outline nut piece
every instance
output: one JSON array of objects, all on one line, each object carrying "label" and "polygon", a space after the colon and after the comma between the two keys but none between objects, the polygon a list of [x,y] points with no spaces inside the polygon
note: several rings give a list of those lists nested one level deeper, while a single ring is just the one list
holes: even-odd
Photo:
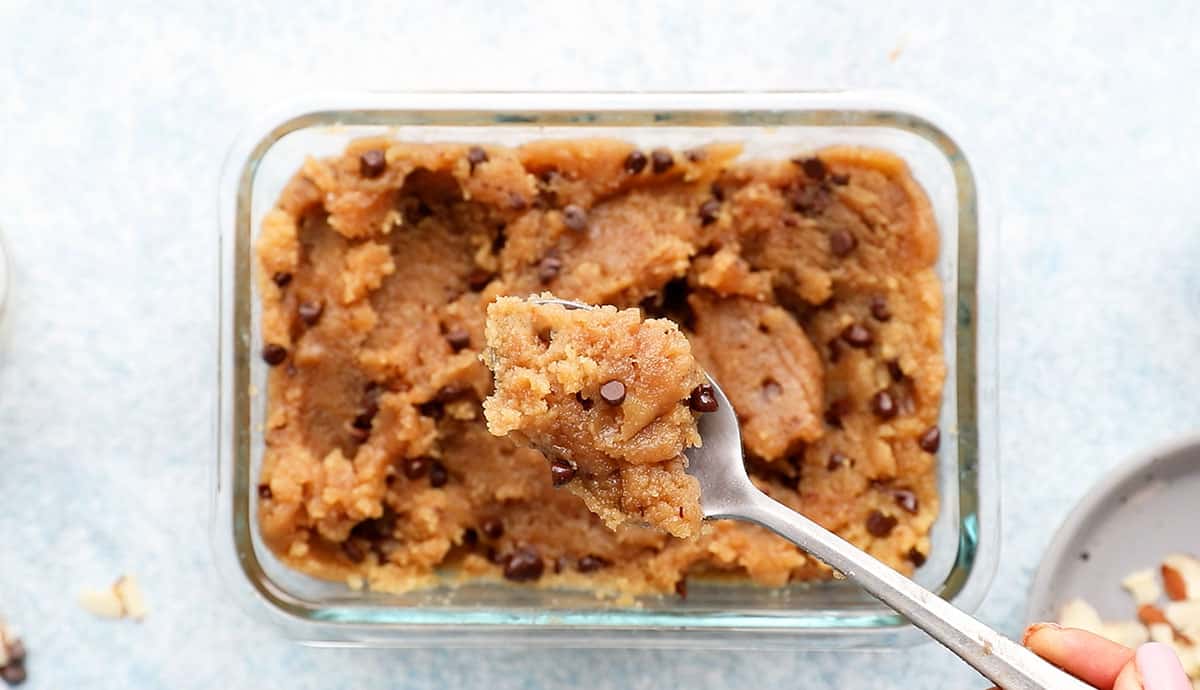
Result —
[{"label": "nut piece", "polygon": [[1098,613],[1092,606],[1082,599],[1077,598],[1069,601],[1061,608],[1058,623],[1064,627],[1080,629],[1099,634],[1104,625]]},{"label": "nut piece", "polygon": [[1151,603],[1140,605],[1137,612],[1138,619],[1144,624],[1151,627],[1161,624],[1167,624],[1168,622],[1163,611],[1157,606]]},{"label": "nut piece", "polygon": [[113,588],[109,587],[105,589],[88,589],[81,592],[78,599],[79,605],[88,612],[97,617],[111,619],[118,619],[123,616],[124,610],[120,599]]},{"label": "nut piece", "polygon": [[1148,568],[1131,573],[1122,580],[1121,584],[1131,595],[1138,606],[1157,603],[1162,591],[1159,586],[1153,568]]},{"label": "nut piece", "polygon": [[139,622],[145,618],[146,610],[144,598],[136,579],[132,576],[123,575],[114,583],[113,588],[122,605],[125,616]]},{"label": "nut piece", "polygon": [[1200,641],[1200,599],[1190,601],[1178,601],[1169,603],[1164,610],[1165,617],[1177,633],[1181,634],[1192,641]]}]

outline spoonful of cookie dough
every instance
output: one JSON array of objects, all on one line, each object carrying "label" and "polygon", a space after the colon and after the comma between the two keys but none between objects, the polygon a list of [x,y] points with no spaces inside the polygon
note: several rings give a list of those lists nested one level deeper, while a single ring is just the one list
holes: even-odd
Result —
[{"label": "spoonful of cookie dough", "polygon": [[651,525],[681,539],[696,538],[702,520],[734,519],[758,524],[789,540],[858,584],[1005,690],[1082,689],[1089,687],[823,527],[766,495],[753,484],[745,469],[738,417],[724,392],[697,364],[685,335],[668,319],[643,319],[639,310],[595,307],[544,295],[528,299],[501,297],[488,307],[484,361],[494,374],[495,390],[483,405],[490,432],[536,447],[548,458],[555,484],[574,492],[612,529],[628,521]]}]

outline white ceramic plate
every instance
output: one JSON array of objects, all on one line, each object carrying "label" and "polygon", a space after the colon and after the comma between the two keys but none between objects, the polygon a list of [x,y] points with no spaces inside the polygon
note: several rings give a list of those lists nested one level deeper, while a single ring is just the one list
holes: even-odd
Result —
[{"label": "white ceramic plate", "polygon": [[1134,620],[1136,608],[1130,595],[1120,586],[1120,581],[1134,570],[1158,566],[1167,553],[1184,552],[1200,555],[1200,436],[1192,436],[1150,451],[1122,465],[1090,491],[1074,509],[1051,542],[1034,579],[1026,618],[1028,622],[1056,620],[1062,603],[1079,596],[1094,606],[1105,620]]}]

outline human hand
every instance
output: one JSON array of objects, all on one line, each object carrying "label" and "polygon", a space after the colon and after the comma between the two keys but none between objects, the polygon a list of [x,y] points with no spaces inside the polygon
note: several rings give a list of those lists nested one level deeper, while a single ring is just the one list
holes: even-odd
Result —
[{"label": "human hand", "polygon": [[1062,627],[1053,623],[1035,623],[1024,632],[1023,644],[1041,657],[1100,690],[1194,690],[1175,652],[1165,644],[1152,642],[1141,645],[1135,650],[1082,630]]}]

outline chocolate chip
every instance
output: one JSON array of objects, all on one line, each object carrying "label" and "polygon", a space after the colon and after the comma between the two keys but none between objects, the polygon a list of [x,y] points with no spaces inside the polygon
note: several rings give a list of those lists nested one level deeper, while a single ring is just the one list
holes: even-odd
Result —
[{"label": "chocolate chip", "polygon": [[288,353],[287,349],[280,345],[273,343],[268,343],[262,348],[261,356],[266,363],[271,366],[276,366],[284,362],[287,357]]},{"label": "chocolate chip", "polygon": [[424,457],[405,458],[402,467],[402,471],[406,478],[413,480],[419,479],[426,475],[429,469],[429,459]]},{"label": "chocolate chip", "polygon": [[482,290],[490,283],[495,274],[482,268],[476,268],[467,276],[467,282],[470,289],[477,292]]},{"label": "chocolate chip", "polygon": [[462,544],[468,548],[472,548],[478,544],[479,540],[478,532],[473,528],[466,528],[462,534]]},{"label": "chocolate chip", "polygon": [[672,154],[668,151],[664,149],[656,149],[651,153],[652,171],[656,174],[660,174],[665,172],[674,166],[674,160]]},{"label": "chocolate chip", "polygon": [[801,159],[794,159],[793,162],[799,165],[802,169],[807,177],[817,181],[823,180],[827,174],[827,168],[823,161],[817,157],[810,157]]},{"label": "chocolate chip", "polygon": [[588,554],[580,558],[577,564],[577,571],[584,573],[593,572],[604,568],[612,564],[610,561],[600,556]]},{"label": "chocolate chip", "polygon": [[884,390],[876,393],[871,400],[871,410],[879,417],[885,420],[890,419],[895,417],[898,411],[896,404],[892,396],[888,391]]},{"label": "chocolate chip", "polygon": [[892,315],[886,299],[881,296],[874,296],[870,299],[869,306],[870,312],[875,319],[881,322],[885,322],[889,321]]},{"label": "chocolate chip", "polygon": [[645,154],[639,150],[633,150],[626,158],[624,162],[624,168],[627,173],[632,174],[637,174],[644,170],[647,164],[647,158]]},{"label": "chocolate chip", "polygon": [[569,204],[562,209],[562,213],[564,226],[573,231],[578,232],[583,232],[587,230],[588,226],[588,219],[586,211],[579,206],[574,204]]},{"label": "chocolate chip", "polygon": [[721,207],[721,202],[715,199],[711,199],[700,205],[699,214],[702,226],[706,226],[712,224],[719,218]]},{"label": "chocolate chip", "polygon": [[824,210],[829,202],[829,195],[822,185],[808,184],[797,188],[790,192],[789,196],[794,210],[808,217],[814,217]]},{"label": "chocolate chip", "polygon": [[556,459],[551,462],[551,476],[553,485],[557,487],[562,486],[572,481],[576,474],[576,469],[573,464],[564,459]]},{"label": "chocolate chip", "polygon": [[363,177],[370,178],[374,178],[378,177],[385,171],[387,164],[383,150],[373,149],[365,152],[360,155],[360,172]]},{"label": "chocolate chip", "polygon": [[844,342],[852,347],[861,349],[869,347],[873,342],[873,336],[870,330],[864,326],[856,322],[846,327],[841,333],[841,338]]},{"label": "chocolate chip", "polygon": [[456,353],[466,348],[470,345],[470,334],[463,328],[459,326],[451,327],[446,333],[445,336],[446,341]]},{"label": "chocolate chip", "polygon": [[272,281],[279,287],[285,287],[291,282],[293,277],[291,273],[285,272],[276,272],[272,277]]},{"label": "chocolate chip", "polygon": [[693,148],[685,151],[684,155],[689,162],[698,163],[706,158],[706,151],[701,148]]},{"label": "chocolate chip", "polygon": [[489,518],[484,520],[480,527],[484,535],[492,540],[499,539],[504,533],[504,525],[502,521],[497,518]]},{"label": "chocolate chip", "polygon": [[689,399],[689,407],[696,412],[707,413],[713,412],[717,410],[719,405],[713,388],[710,384],[702,383],[695,388],[691,393]]},{"label": "chocolate chip", "polygon": [[503,568],[504,577],[513,581],[531,581],[539,579],[542,575],[544,570],[544,563],[539,553],[529,547],[521,547],[508,556]]},{"label": "chocolate chip", "polygon": [[674,586],[674,590],[679,597],[686,600],[688,595],[688,590],[686,577],[677,581]]},{"label": "chocolate chip", "polygon": [[606,382],[599,387],[599,397],[606,403],[612,406],[620,405],[624,402],[626,395],[626,387],[621,381],[613,379]]},{"label": "chocolate chip", "polygon": [[264,484],[259,484],[257,489],[259,498],[264,500],[273,498],[273,493],[271,488],[269,484],[263,483]]},{"label": "chocolate chip", "polygon": [[363,431],[371,431],[374,414],[370,410],[361,412],[355,416],[351,423],[351,426],[356,429]]},{"label": "chocolate chip", "polygon": [[830,179],[833,184],[839,186],[844,186],[848,184],[850,180],[849,174],[839,174],[835,173],[830,176]]},{"label": "chocolate chip", "polygon": [[522,194],[515,192],[508,192],[508,203],[510,208],[514,210],[525,210],[528,206],[528,202]]},{"label": "chocolate chip", "polygon": [[581,392],[577,392],[575,397],[585,411],[590,411],[594,405],[593,401],[587,398],[583,397]]},{"label": "chocolate chip", "polygon": [[898,361],[896,360],[892,360],[887,363],[888,373],[894,381],[899,382],[903,380],[905,376],[903,371]]},{"label": "chocolate chip", "polygon": [[311,327],[318,322],[323,312],[323,303],[318,301],[305,301],[298,306],[297,311],[299,317],[306,325]]},{"label": "chocolate chip", "polygon": [[840,399],[832,402],[827,409],[824,415],[824,419],[828,425],[839,429],[843,428],[842,419],[850,410],[850,406],[848,401],[844,399]]},{"label": "chocolate chip", "polygon": [[920,567],[924,565],[927,559],[925,554],[924,554],[913,546],[906,555],[909,561],[916,567]]},{"label": "chocolate chip", "polygon": [[830,454],[827,464],[827,470],[834,471],[844,466],[853,466],[853,460],[841,452],[835,451]]},{"label": "chocolate chip", "polygon": [[887,515],[877,510],[873,510],[868,516],[866,522],[866,530],[873,536],[880,538],[887,537],[898,524],[898,520],[893,516]]},{"label": "chocolate chip", "polygon": [[857,246],[857,241],[854,236],[845,230],[838,229],[831,232],[828,239],[830,251],[836,257],[844,257],[851,253]]},{"label": "chocolate chip", "polygon": [[917,514],[919,507],[919,502],[915,493],[908,489],[895,489],[893,492],[893,497],[897,505],[906,511],[912,514]]},{"label": "chocolate chip", "polygon": [[562,263],[561,259],[554,255],[547,255],[539,263],[537,269],[539,279],[543,284],[547,284],[554,280],[560,273],[562,267]]},{"label": "chocolate chip", "polygon": [[930,454],[936,454],[940,447],[940,429],[937,425],[931,427],[921,434],[918,439],[918,444],[921,449]]},{"label": "chocolate chip", "polygon": [[15,686],[24,683],[27,679],[27,672],[24,663],[19,661],[14,661],[5,666],[0,669],[0,679],[3,679],[7,684]]},{"label": "chocolate chip", "polygon": [[445,466],[437,460],[433,460],[430,464],[428,473],[429,477],[430,486],[434,488],[440,488],[446,485],[449,479],[449,475]]},{"label": "chocolate chip", "polygon": [[443,403],[437,400],[431,400],[424,403],[420,403],[417,407],[419,412],[422,416],[428,417],[439,421],[444,415],[444,407]]},{"label": "chocolate chip", "polygon": [[487,153],[479,146],[472,146],[468,149],[467,158],[472,173],[476,166],[489,160]]},{"label": "chocolate chip", "polygon": [[366,552],[356,538],[349,538],[341,544],[341,550],[353,563],[361,563],[365,558]]}]

